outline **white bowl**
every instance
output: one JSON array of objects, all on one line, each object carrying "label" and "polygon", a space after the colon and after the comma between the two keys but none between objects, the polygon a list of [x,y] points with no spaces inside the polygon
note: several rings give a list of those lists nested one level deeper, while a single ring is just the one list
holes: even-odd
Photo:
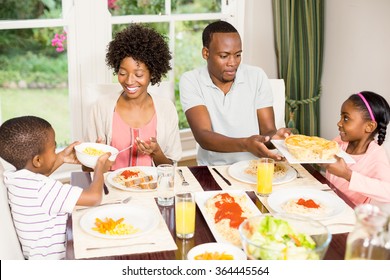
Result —
[{"label": "white bowl", "polygon": [[112,154],[109,158],[110,161],[115,161],[118,151],[119,150],[111,146],[103,144],[90,142],[85,142],[75,146],[76,156],[79,161],[85,166],[91,168],[95,168],[97,161],[97,159],[101,156],[99,155],[95,155],[97,156],[87,154],[84,150],[89,147],[92,148],[103,151],[104,152],[109,152]]},{"label": "white bowl", "polygon": [[238,247],[228,243],[223,243],[212,242],[208,243],[204,243],[194,247],[188,252],[187,257],[188,260],[195,260],[195,257],[201,254],[203,254],[207,252],[210,253],[215,253],[217,252],[221,254],[223,253],[228,254],[233,256],[233,260],[247,260],[247,257],[244,251],[239,248]]}]

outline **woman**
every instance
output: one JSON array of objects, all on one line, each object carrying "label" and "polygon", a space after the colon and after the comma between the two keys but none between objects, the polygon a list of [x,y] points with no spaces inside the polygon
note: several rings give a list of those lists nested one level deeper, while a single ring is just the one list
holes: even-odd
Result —
[{"label": "woman", "polygon": [[106,58],[106,64],[114,70],[114,74],[118,75],[118,81],[122,87],[121,92],[117,94],[102,96],[93,107],[90,116],[90,122],[87,129],[87,141],[96,141],[106,143],[121,150],[132,145],[130,149],[123,152],[118,155],[112,169],[116,169],[129,166],[150,166],[165,163],[171,163],[180,159],[182,150],[179,134],[177,110],[170,99],[150,95],[147,91],[149,84],[153,85],[161,82],[162,77],[171,69],[170,63],[171,55],[164,37],[153,29],[139,24],[132,24],[128,27],[116,34],[115,38],[109,43]]}]

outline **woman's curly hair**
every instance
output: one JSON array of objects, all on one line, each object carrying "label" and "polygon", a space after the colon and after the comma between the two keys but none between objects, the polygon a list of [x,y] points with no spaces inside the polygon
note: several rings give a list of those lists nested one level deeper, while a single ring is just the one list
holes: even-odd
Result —
[{"label": "woman's curly hair", "polygon": [[151,84],[153,85],[161,82],[162,77],[166,75],[168,71],[172,69],[170,63],[172,56],[169,50],[166,37],[152,28],[140,24],[132,23],[125,29],[117,33],[114,39],[109,43],[106,58],[106,64],[114,70],[114,74],[118,73],[122,60],[127,57],[131,57],[135,60],[144,63],[150,72],[151,78]]}]

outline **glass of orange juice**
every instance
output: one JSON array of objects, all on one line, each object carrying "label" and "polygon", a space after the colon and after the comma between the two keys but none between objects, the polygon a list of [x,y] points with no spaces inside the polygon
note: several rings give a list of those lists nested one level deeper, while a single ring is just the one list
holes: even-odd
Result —
[{"label": "glass of orange juice", "polygon": [[265,197],[270,195],[272,191],[272,185],[274,169],[274,160],[270,158],[259,158],[257,164],[257,193],[259,196],[263,196]]},{"label": "glass of orange juice", "polygon": [[188,239],[193,237],[195,232],[195,217],[196,211],[195,198],[193,193],[189,192],[181,192],[175,194],[175,218],[176,232],[176,236],[183,239]]}]

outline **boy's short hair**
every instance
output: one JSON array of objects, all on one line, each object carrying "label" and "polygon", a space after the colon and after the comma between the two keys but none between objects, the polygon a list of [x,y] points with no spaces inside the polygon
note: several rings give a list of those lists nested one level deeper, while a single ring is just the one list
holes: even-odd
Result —
[{"label": "boy's short hair", "polygon": [[26,164],[35,156],[43,152],[48,138],[48,134],[52,127],[50,123],[41,118],[33,116],[23,116],[10,119],[4,122],[0,127],[0,156],[5,160],[14,166],[18,170],[25,168]]},{"label": "boy's short hair", "polygon": [[227,22],[220,20],[222,21],[217,21],[209,24],[203,31],[202,36],[202,42],[204,47],[209,48],[213,33],[238,33],[237,29],[234,26]]}]

